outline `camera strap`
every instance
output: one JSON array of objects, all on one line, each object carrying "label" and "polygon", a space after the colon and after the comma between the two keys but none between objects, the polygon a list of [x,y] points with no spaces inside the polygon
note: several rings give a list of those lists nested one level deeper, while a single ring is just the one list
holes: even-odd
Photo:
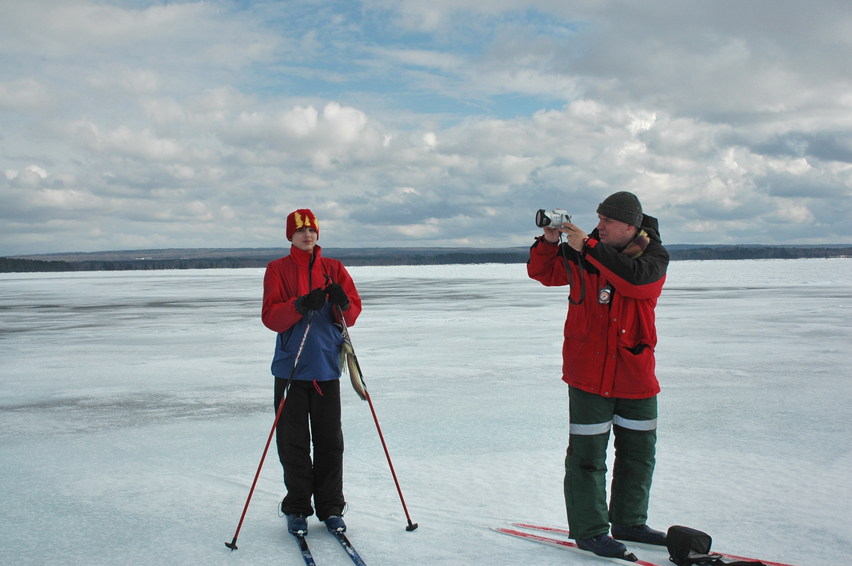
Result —
[{"label": "camera strap", "polygon": [[[569,289],[568,298],[569,304],[578,305],[584,303],[586,292],[586,279],[583,275],[584,271],[584,267],[581,253],[574,250],[567,243],[562,241],[563,234],[560,233],[560,237],[558,250],[567,274]],[[581,288],[579,300],[575,301],[570,294],[574,286],[572,279],[572,272],[569,260],[566,254],[566,249],[570,249],[575,252],[577,256],[578,270],[580,277]]]}]

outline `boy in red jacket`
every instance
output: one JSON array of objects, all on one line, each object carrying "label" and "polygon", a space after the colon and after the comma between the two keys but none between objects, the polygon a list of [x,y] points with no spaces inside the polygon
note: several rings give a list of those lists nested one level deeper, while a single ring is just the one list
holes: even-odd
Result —
[{"label": "boy in red jacket", "polygon": [[[649,496],[655,461],[658,381],[656,377],[654,351],[656,344],[655,307],[665,279],[669,256],[660,239],[657,220],[643,213],[638,197],[622,190],[606,198],[597,209],[599,223],[590,235],[569,221],[555,228],[547,227],[531,248],[527,275],[547,286],[570,285],[568,315],[564,326],[563,379],[569,387],[570,432],[565,467],[564,489],[570,532],[580,548],[605,556],[625,557],[626,547],[619,540],[665,545],[665,534],[646,526]],[[606,459],[610,430],[614,431],[616,451],[609,506],[606,501]]]},{"label": "boy in red jacket", "polygon": [[345,531],[343,483],[343,436],[341,424],[340,387],[342,337],[339,322],[341,312],[347,326],[354,325],[361,311],[361,300],[351,277],[340,261],[323,257],[318,244],[319,226],[316,217],[309,209],[299,209],[287,216],[286,235],[292,245],[288,256],[270,262],[265,271],[262,316],[264,326],[278,333],[271,371],[275,378],[274,401],[276,410],[286,396],[276,432],[279,459],[283,468],[286,494],[280,506],[292,533],[307,533],[307,517],[314,513],[331,530]]}]

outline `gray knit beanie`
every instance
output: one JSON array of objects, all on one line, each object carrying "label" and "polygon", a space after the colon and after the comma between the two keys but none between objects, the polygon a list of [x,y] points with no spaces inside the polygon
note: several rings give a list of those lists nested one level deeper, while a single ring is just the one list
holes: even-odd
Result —
[{"label": "gray knit beanie", "polygon": [[627,223],[634,226],[641,227],[643,218],[643,213],[641,204],[636,196],[632,193],[625,191],[621,191],[613,194],[606,198],[597,208],[597,213],[612,219]]}]

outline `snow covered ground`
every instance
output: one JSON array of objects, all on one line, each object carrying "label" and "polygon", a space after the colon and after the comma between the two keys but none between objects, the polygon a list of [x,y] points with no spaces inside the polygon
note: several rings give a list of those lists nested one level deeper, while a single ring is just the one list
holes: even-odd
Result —
[{"label": "snow covered ground", "polygon": [[[280,464],[271,450],[233,553],[224,546],[233,536],[273,418],[270,361],[275,336],[259,323],[262,269],[0,275],[0,564],[111,564],[277,565],[302,563],[275,510],[282,495]],[[360,267],[350,269],[364,297],[364,313],[351,333],[416,531],[410,532],[367,406],[348,388],[343,396],[349,536],[370,565],[488,564],[599,564],[596,559],[505,537],[487,529],[515,519],[563,526],[562,471],[567,435],[567,387],[559,380],[561,331],[566,309],[565,289],[548,289],[527,278],[523,265]],[[852,533],[849,528],[852,299],[852,260],[813,260],[674,262],[658,310],[658,371],[662,384],[658,464],[652,496],[652,525],[687,524],[711,533],[715,549],[807,566],[844,565],[852,553]],[[309,539],[320,566],[349,564],[348,558],[313,518]]]}]

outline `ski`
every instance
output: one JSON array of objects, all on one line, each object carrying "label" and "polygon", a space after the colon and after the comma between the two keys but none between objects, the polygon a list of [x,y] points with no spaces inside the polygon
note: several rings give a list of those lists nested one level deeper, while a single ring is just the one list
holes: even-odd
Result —
[{"label": "ski", "polygon": [[[570,537],[570,530],[558,527],[544,526],[520,522],[514,522],[510,525],[520,528],[534,530]],[[665,546],[639,542],[622,540],[621,542],[631,544],[629,545],[652,550],[666,550]]]},{"label": "ski", "polygon": [[[566,536],[570,536],[569,530],[563,528],[538,525],[520,522],[514,522],[510,524],[515,527],[520,528],[539,531]],[[795,566],[790,564],[740,556],[732,554],[720,552],[713,550],[709,553],[712,555],[717,555],[730,560],[753,561],[757,561],[762,563],[766,566]],[[632,545],[636,545],[652,549],[665,549],[665,547],[654,545],[646,545],[641,543],[637,543],[629,541],[624,541]]]},{"label": "ski", "polygon": [[661,566],[658,564],[639,559],[632,553],[628,553],[624,558],[600,556],[588,551],[580,549],[574,542],[564,539],[550,537],[509,528],[497,527],[491,527],[496,532],[539,543],[577,552],[591,558],[596,558],[609,561],[618,564],[626,566]]},{"label": "ski", "polygon": [[362,566],[366,566],[366,564],[346,536],[343,531],[329,529],[329,533],[337,540],[355,565]]},{"label": "ski", "polygon": [[295,539],[300,550],[302,558],[307,566],[316,566],[316,562],[315,562],[308,544],[304,533],[298,532],[300,533],[291,533]]},{"label": "ski", "polygon": [[[532,524],[520,522],[512,522],[511,525],[519,528],[539,531],[570,537],[570,531],[564,528]],[[651,544],[634,541],[630,541],[622,540],[623,543],[628,543],[632,546],[657,551],[667,550],[665,546]]]}]

